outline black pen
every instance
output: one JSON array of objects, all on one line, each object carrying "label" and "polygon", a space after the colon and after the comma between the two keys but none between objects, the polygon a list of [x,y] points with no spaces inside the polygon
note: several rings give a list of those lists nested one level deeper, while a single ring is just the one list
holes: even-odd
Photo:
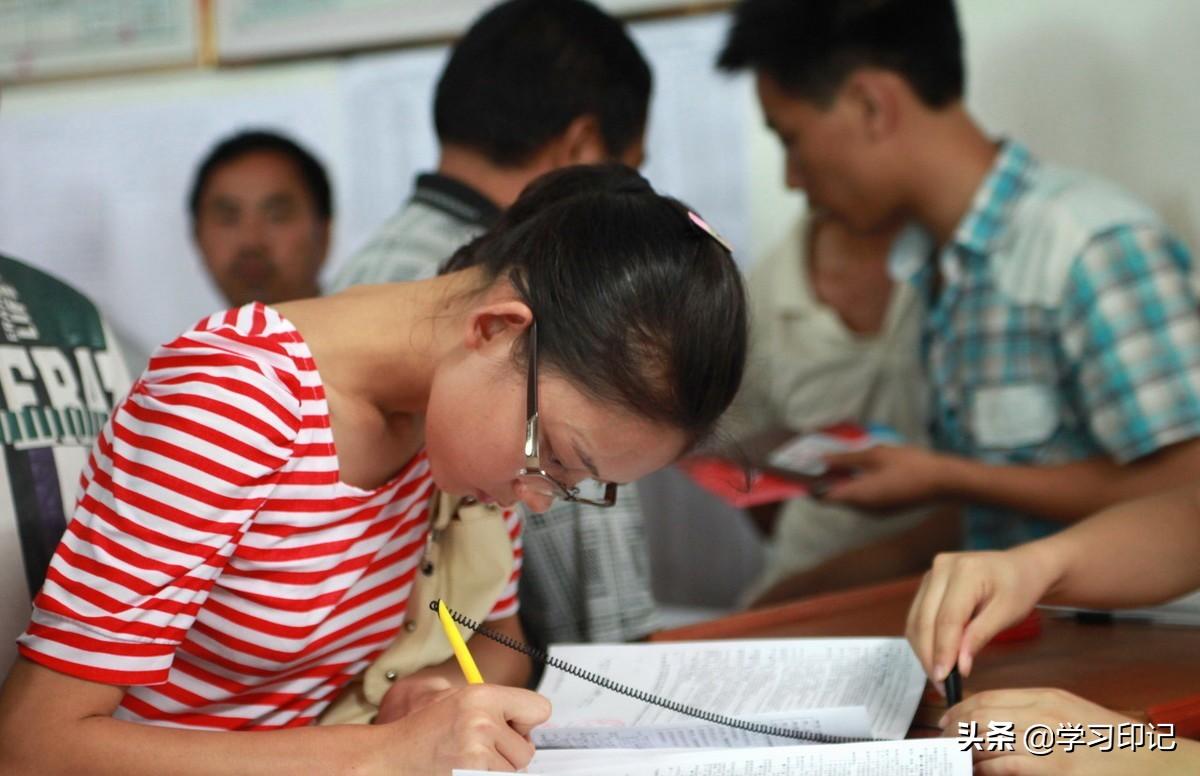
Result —
[{"label": "black pen", "polygon": [[945,693],[948,707],[953,707],[962,701],[962,682],[957,663],[945,677],[944,684]]}]

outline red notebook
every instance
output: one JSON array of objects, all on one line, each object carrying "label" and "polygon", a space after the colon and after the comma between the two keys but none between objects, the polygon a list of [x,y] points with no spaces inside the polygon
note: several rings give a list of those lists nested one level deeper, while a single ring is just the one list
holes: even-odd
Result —
[{"label": "red notebook", "polygon": [[804,484],[756,469],[748,470],[726,459],[715,457],[692,457],[679,462],[677,466],[701,487],[735,507],[747,508],[763,504],[776,502],[807,495],[808,489]]},{"label": "red notebook", "polygon": [[744,444],[742,451],[746,464],[720,456],[697,456],[680,461],[677,466],[703,488],[735,507],[744,508],[806,496],[814,484],[826,484],[854,475],[851,471],[828,471],[821,458],[829,453],[859,450],[879,444],[898,444],[901,440],[894,430],[881,426],[867,426],[846,422],[805,434],[783,431],[770,432]]}]

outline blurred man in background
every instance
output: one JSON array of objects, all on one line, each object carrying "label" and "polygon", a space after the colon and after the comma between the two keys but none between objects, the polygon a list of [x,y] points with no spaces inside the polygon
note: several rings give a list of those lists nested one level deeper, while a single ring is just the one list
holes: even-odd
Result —
[{"label": "blurred man in background", "polygon": [[195,244],[213,281],[231,307],[257,300],[269,304],[319,295],[318,275],[326,259],[330,244],[333,210],[331,187],[323,166],[312,154],[285,136],[265,131],[247,131],[222,140],[208,154],[198,168],[188,199]]}]

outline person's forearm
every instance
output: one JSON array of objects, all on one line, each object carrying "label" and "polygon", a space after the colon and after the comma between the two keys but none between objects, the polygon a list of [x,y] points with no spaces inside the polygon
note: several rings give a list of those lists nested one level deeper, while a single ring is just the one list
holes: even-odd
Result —
[{"label": "person's forearm", "polygon": [[[372,737],[380,733],[370,726],[307,727],[276,731],[254,732],[209,732],[157,727],[97,715],[55,727],[26,728],[18,735],[5,730],[0,747],[0,773],[22,773],[106,776],[157,776],[165,772],[181,776],[234,776],[238,774],[346,774],[360,772],[364,755],[379,746]],[[37,713],[33,708],[13,712],[20,715]]]},{"label": "person's forearm", "polygon": [[1160,494],[1120,504],[1055,535],[1009,551],[1022,554],[1045,573],[1049,583],[1045,602],[1099,608],[1131,607],[1158,603],[1200,587],[1200,505],[1196,486],[1190,485]]},{"label": "person's forearm", "polygon": [[[55,767],[39,766],[27,770],[17,769],[13,772],[47,774],[57,773],[126,776],[157,776],[165,772],[178,776],[233,776],[237,774],[350,774],[360,772],[363,755],[377,745],[367,734],[375,731],[369,726],[308,727],[274,731],[220,733],[161,728],[107,718],[95,718],[78,723],[74,732],[57,731],[57,736],[70,736],[70,752],[54,752]],[[47,742],[50,749],[60,749],[55,742]]]},{"label": "person's forearm", "polygon": [[[474,634],[467,643],[485,681],[491,683],[517,687],[526,687],[532,672],[532,663],[529,657],[482,635]],[[505,635],[519,642],[524,641],[524,634],[517,615],[484,624],[487,628]],[[458,678],[461,682],[461,671]]]},{"label": "person's forearm", "polygon": [[988,504],[1011,509],[1028,515],[1064,522],[1076,522],[1120,502],[1171,489],[1192,481],[1200,467],[1200,441],[1193,440],[1169,447],[1152,456],[1124,465],[1099,457],[1066,464],[1039,466],[992,465],[953,456],[945,456],[944,493],[968,503]]}]

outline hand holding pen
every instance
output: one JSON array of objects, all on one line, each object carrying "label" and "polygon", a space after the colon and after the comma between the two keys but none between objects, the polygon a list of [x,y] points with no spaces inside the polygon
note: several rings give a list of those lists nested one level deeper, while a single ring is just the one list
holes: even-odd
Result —
[{"label": "hand holding pen", "polygon": [[[379,725],[406,717],[454,693],[461,685],[453,681],[442,672],[420,671],[412,675],[396,678],[380,702],[374,721]],[[453,649],[455,658],[468,684],[483,684],[482,677],[473,659],[443,605],[440,610],[436,607],[431,607],[438,617],[447,639]]]},{"label": "hand holding pen", "polygon": [[526,689],[485,684],[456,629],[451,646],[461,646],[461,654],[456,650],[460,667],[470,684],[465,687],[452,685],[445,677],[417,675],[398,679],[392,690],[409,696],[407,709],[396,707],[405,714],[385,714],[383,705],[375,728],[389,731],[384,751],[371,750],[371,760],[384,759],[388,768],[378,772],[447,773],[454,769],[511,771],[523,769],[535,753],[528,736],[531,730],[549,718],[551,704],[543,697]]},{"label": "hand holding pen", "polygon": [[[944,684],[948,701],[961,700],[961,679],[970,676],[977,653],[1001,630],[1023,619],[1045,594],[1054,580],[1050,564],[1045,564],[1031,544],[1008,551],[993,552],[950,553],[939,555],[921,583],[908,614],[906,636],[930,679],[941,688]],[[952,691],[959,697],[951,698]]]},{"label": "hand holding pen", "polygon": [[367,736],[382,732],[381,746],[363,752],[372,765],[383,759],[384,768],[365,767],[364,773],[399,773],[444,774],[456,769],[511,771],[523,769],[536,751],[528,738],[529,731],[549,718],[550,704],[545,698],[525,689],[497,685],[481,684],[445,690],[426,705],[401,718],[371,726]]}]

